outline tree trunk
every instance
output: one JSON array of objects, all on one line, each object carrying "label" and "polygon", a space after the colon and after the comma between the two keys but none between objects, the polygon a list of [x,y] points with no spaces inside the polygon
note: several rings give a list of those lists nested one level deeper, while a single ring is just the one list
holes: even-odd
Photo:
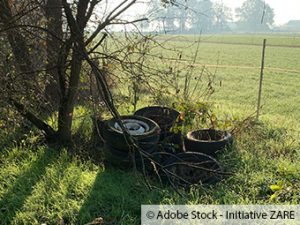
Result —
[{"label": "tree trunk", "polygon": [[15,65],[19,72],[24,75],[24,80],[32,80],[34,72],[34,67],[31,61],[31,59],[30,54],[28,50],[27,45],[25,38],[21,35],[21,33],[16,26],[13,16],[11,8],[9,4],[8,0],[3,0],[1,1],[0,2],[0,22],[1,22],[7,27],[11,27],[12,29],[7,30],[6,35],[7,33],[7,38],[10,45],[15,58]]},{"label": "tree trunk", "polygon": [[70,75],[67,92],[62,96],[59,109],[58,124],[58,136],[61,142],[71,142],[72,132],[72,127],[73,115],[74,107],[77,95],[78,88],[80,81],[80,76],[82,65],[83,59],[82,55],[85,51],[84,33],[84,29],[86,25],[85,18],[86,9],[87,9],[89,1],[79,0],[78,5],[76,20],[73,16],[70,8],[66,0],[61,1],[70,27],[71,33],[71,39],[73,43],[71,62]]},{"label": "tree trunk", "polygon": [[[47,71],[49,75],[49,79],[48,77],[45,89],[45,96],[55,111],[58,108],[60,99],[59,84],[58,86],[59,78],[57,65],[58,63],[58,58],[61,47],[61,42],[56,39],[58,38],[63,39],[62,20],[62,4],[61,0],[48,0],[45,6],[45,14],[47,21],[47,28],[51,33],[47,33],[47,38],[46,43],[47,49]],[[57,37],[53,37],[52,33],[53,34]]]},{"label": "tree trunk", "polygon": [[69,84],[68,92],[65,97],[64,95],[61,99],[60,108],[59,107],[58,129],[58,133],[59,139],[63,142],[69,142],[71,141],[72,127],[73,113],[79,84],[80,80],[80,75],[82,64],[82,57],[80,54],[79,50],[75,47],[74,47],[72,55],[71,72]]},{"label": "tree trunk", "polygon": [[64,143],[71,142],[71,138],[72,132],[71,133],[72,123],[73,113],[74,105],[74,101],[73,104],[65,98],[61,100],[61,101],[59,109],[58,124],[58,137],[61,142],[66,142]]}]

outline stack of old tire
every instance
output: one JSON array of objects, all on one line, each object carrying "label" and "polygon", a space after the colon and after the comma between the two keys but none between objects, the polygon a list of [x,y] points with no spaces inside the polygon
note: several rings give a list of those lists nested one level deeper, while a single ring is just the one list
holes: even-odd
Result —
[{"label": "stack of old tire", "polygon": [[[203,182],[211,182],[219,179],[218,174],[210,171],[224,172],[222,167],[215,158],[219,152],[223,151],[228,146],[232,143],[232,138],[231,134],[225,131],[210,129],[206,129],[190,131],[184,137],[179,133],[173,133],[171,129],[178,120],[179,112],[171,108],[160,106],[151,106],[140,109],[133,115],[121,117],[122,124],[134,140],[139,149],[151,157],[155,155],[160,157],[155,158],[164,168],[171,173],[184,177],[184,180],[192,184],[200,180]],[[126,168],[130,168],[132,163],[132,159],[130,154],[132,146],[128,145],[119,124],[115,118],[107,121],[101,122],[101,132],[105,142],[105,146],[106,160],[117,167]],[[138,151],[134,151],[135,162],[139,169],[144,165],[148,168],[152,168],[147,157],[141,157]],[[170,154],[169,148],[170,144],[178,146],[175,150],[171,148],[172,154]],[[182,183],[182,180],[177,180],[176,183]],[[161,157],[165,152],[167,157]],[[189,166],[185,166],[188,162]],[[173,178],[177,179],[175,175]],[[181,140],[184,140],[183,144]]]},{"label": "stack of old tire", "polygon": [[[223,169],[216,159],[217,155],[226,149],[230,145],[232,144],[232,137],[230,133],[226,131],[211,129],[194,130],[189,132],[183,138],[180,132],[175,133],[170,130],[176,122],[179,127],[181,122],[177,117],[181,114],[177,111],[170,108],[158,106],[151,106],[140,109],[134,114],[143,116],[153,120],[160,126],[161,130],[160,141],[165,145],[165,152],[170,153],[170,151],[166,150],[166,143],[170,143],[178,146],[174,154],[168,154],[168,156],[163,158],[162,164],[165,170],[177,175],[171,178],[176,180],[173,182],[179,184],[184,184],[188,183],[193,184],[197,183],[201,180],[202,183],[214,183],[222,178]],[[185,177],[182,181],[179,177]],[[163,173],[161,178],[165,177]],[[182,138],[184,143],[181,142]],[[167,178],[169,181],[170,177]]]},{"label": "stack of old tire", "polygon": [[[202,172],[200,168],[200,172],[197,176],[195,175],[191,176],[190,180],[193,182],[194,177],[196,177],[204,183],[214,183],[224,178],[225,173],[224,173],[222,165],[215,159],[222,153],[232,144],[233,140],[232,135],[227,131],[212,129],[200,129],[188,132],[184,137],[184,144],[186,153],[200,154],[202,155],[196,156],[200,166],[201,167],[205,167]],[[192,163],[196,161],[191,156],[189,159]]]},{"label": "stack of old tire", "polygon": [[[105,148],[106,160],[112,164],[119,167],[124,168],[130,168],[132,163],[132,158],[130,152],[134,152],[136,164],[139,168],[142,164],[144,159],[144,164],[150,163],[146,156],[142,159],[141,155],[139,155],[139,151],[135,151],[134,147],[128,144],[126,139],[119,124],[116,119],[111,119],[103,123],[101,128],[103,137],[105,141]],[[159,126],[155,122],[150,119],[144,117],[138,116],[130,115],[128,116],[121,116],[122,123],[127,130],[127,131],[131,136],[138,148],[142,149],[146,154],[151,154],[156,150],[157,144],[160,138],[160,130]]]}]

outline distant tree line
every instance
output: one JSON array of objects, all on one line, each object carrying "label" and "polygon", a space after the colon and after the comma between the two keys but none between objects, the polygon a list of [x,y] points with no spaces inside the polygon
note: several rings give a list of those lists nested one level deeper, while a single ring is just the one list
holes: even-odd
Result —
[{"label": "distant tree line", "polygon": [[[235,9],[235,14],[237,21],[233,22],[234,18],[232,10],[221,1],[215,2],[208,0],[180,0],[172,2],[172,7],[166,7],[162,1],[154,0],[150,2],[147,14],[150,15],[150,20],[153,24],[152,29],[155,29],[167,33],[203,33],[226,32],[233,30],[238,31],[254,31],[252,32],[261,31],[268,31],[274,22],[274,13],[272,8],[262,0],[246,0],[241,7]],[[149,31],[151,28],[148,27]]]}]

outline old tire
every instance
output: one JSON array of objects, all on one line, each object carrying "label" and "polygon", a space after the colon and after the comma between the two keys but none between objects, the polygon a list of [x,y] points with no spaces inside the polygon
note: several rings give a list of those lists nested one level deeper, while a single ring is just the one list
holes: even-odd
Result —
[{"label": "old tire", "polygon": [[[187,187],[193,184],[202,184],[207,183],[209,184],[214,183],[222,179],[223,168],[221,166],[214,158],[208,155],[202,153],[196,152],[183,152],[185,153],[180,153],[169,157],[164,163],[164,170],[172,173],[167,176],[163,174],[164,180],[171,182],[177,186]],[[171,175],[175,174],[176,176]]]},{"label": "old tire", "polygon": [[[116,167],[123,169],[128,169],[132,168],[132,160],[131,155],[127,152],[122,151],[124,150],[117,149],[113,147],[106,144],[105,143],[104,148],[105,158],[108,163]],[[151,165],[150,160],[144,157],[142,161],[142,159],[139,153],[136,150],[135,155],[135,160],[137,168],[137,169],[141,170],[144,162],[145,169],[146,168],[151,171]],[[148,153],[150,154],[156,151],[155,147],[149,152]]]},{"label": "old tire", "polygon": [[174,125],[176,123],[177,119],[180,114],[179,112],[173,109],[167,107],[159,106],[148,106],[150,107],[145,107],[140,109],[136,111],[134,115],[142,116],[150,119],[156,122],[159,126],[161,130],[160,139],[161,141],[165,140],[168,142],[179,144],[181,143],[181,135],[180,133],[176,133],[170,132],[170,130]]},{"label": "old tire", "polygon": [[211,129],[205,129],[201,130],[198,130],[192,131],[187,134],[184,139],[184,143],[186,151],[189,152],[198,152],[206,154],[215,157],[218,153],[222,151],[227,147],[231,145],[233,141],[233,136],[229,133],[230,132]]},{"label": "old tire", "polygon": [[[138,116],[121,116],[121,120],[128,131],[136,142],[139,147],[146,151],[151,151],[157,144],[159,140],[160,130],[159,126],[153,121],[147,118],[142,117]],[[127,153],[129,152],[129,147],[124,136],[122,131],[119,126],[116,119],[112,119],[105,122],[103,128],[103,136],[107,145],[124,152]]]}]

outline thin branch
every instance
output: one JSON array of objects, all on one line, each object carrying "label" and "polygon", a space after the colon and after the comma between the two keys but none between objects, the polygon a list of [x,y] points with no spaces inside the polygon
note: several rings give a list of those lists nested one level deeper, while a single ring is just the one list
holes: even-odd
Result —
[{"label": "thin branch", "polygon": [[[89,37],[85,44],[86,45],[87,45],[93,41],[94,39],[99,33],[102,30],[108,25],[117,17],[122,13],[125,11],[137,1],[135,0],[133,0],[127,4],[124,8],[120,9],[118,12],[116,12],[120,7],[125,4],[128,0],[126,0],[121,3],[113,10],[112,11],[106,18],[104,22],[99,24],[99,25],[92,35]],[[113,13],[115,12],[117,13],[114,16]]]},{"label": "thin branch", "polygon": [[69,25],[71,32],[71,34],[75,37],[76,37],[76,33],[79,32],[80,29],[75,29],[77,28],[77,24],[75,19],[72,13],[72,11],[69,4],[68,4],[66,0],[62,0],[62,4],[65,11],[66,17],[67,17],[67,21]]},{"label": "thin branch", "polygon": [[107,33],[104,33],[102,37],[99,41],[88,53],[89,54],[93,52],[95,51],[93,50],[96,50],[102,43],[108,35]]},{"label": "thin branch", "polygon": [[87,23],[91,17],[93,12],[96,5],[102,1],[103,0],[92,0],[90,4],[89,8],[86,14],[84,23],[87,24]]},{"label": "thin branch", "polygon": [[81,32],[83,32],[83,31],[86,26],[86,14],[85,16],[88,6],[88,5],[90,1],[91,0],[79,0],[77,7],[77,12],[76,19],[78,26],[79,27]]},{"label": "thin branch", "polygon": [[13,105],[18,111],[19,113],[31,122],[39,129],[45,132],[46,136],[49,138],[54,137],[56,134],[56,132],[47,124],[43,121],[37,117],[31,112],[27,110],[26,110],[24,105],[18,102],[12,98],[10,98],[9,101],[9,103]]},{"label": "thin branch", "polygon": [[110,25],[122,25],[131,24],[143,21],[148,21],[148,18],[140,18],[142,19],[138,19],[131,21],[126,21],[120,20],[113,22],[110,23]]}]

